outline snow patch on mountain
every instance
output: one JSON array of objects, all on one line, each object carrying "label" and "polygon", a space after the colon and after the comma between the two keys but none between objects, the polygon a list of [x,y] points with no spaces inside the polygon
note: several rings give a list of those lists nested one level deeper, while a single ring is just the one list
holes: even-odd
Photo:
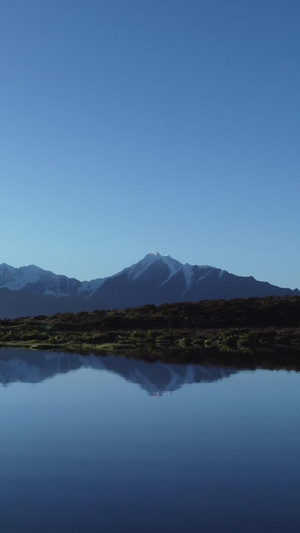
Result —
[{"label": "snow patch on mountain", "polygon": [[[193,285],[196,281],[197,283],[202,280],[206,278],[213,270],[217,270],[217,269],[208,265],[199,266],[199,267],[191,265],[187,263],[183,266],[182,271],[185,277],[186,284],[186,288],[184,292],[184,293],[188,291]],[[205,273],[201,276],[197,276],[195,281],[195,272],[197,272],[198,271],[202,271]]]},{"label": "snow patch on mountain", "polygon": [[193,277],[194,275],[193,266],[187,263],[183,266],[182,270],[185,277],[186,285],[186,290],[189,288],[192,283]]},{"label": "snow patch on mountain", "polygon": [[81,282],[81,284],[77,292],[80,294],[87,293],[88,296],[92,295],[95,292],[101,287],[107,278],[98,278],[100,279],[96,279],[89,281],[85,281]]}]

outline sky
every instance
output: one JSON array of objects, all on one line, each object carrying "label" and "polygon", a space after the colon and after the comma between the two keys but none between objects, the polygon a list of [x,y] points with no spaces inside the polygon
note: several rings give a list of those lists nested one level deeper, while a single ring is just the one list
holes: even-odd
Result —
[{"label": "sky", "polygon": [[112,275],[154,251],[169,255],[184,263],[214,266],[242,276],[249,276],[284,287],[300,287],[300,208],[300,0],[0,0],[0,114],[1,261],[16,267],[33,264],[56,273],[86,280]]}]

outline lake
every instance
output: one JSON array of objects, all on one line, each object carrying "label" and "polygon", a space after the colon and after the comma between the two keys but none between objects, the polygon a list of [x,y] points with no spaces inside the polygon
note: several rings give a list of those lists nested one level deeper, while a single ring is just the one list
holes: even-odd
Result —
[{"label": "lake", "polygon": [[0,531],[11,532],[139,532],[248,532],[297,532],[300,527],[300,416],[300,373],[283,371],[239,371],[233,368],[188,365],[184,366],[142,362],[111,355],[102,357],[8,349],[0,351],[0,421],[1,425],[0,472]]}]

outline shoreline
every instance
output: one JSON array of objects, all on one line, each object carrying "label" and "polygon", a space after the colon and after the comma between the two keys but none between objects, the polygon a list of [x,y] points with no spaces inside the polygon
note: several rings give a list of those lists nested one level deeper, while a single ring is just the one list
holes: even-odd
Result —
[{"label": "shoreline", "polygon": [[13,347],[31,350],[56,351],[103,354],[107,353],[124,354],[139,358],[141,353],[148,360],[178,361],[183,364],[192,361],[197,363],[203,360],[214,360],[220,363],[235,359],[235,364],[247,363],[249,367],[259,364],[280,365],[298,367],[300,359],[300,297],[277,297],[202,301],[195,303],[186,303],[164,304],[160,306],[149,305],[141,307],[110,311],[96,310],[92,312],[68,313],[45,316],[25,317],[10,319],[0,319],[0,348]]},{"label": "shoreline", "polygon": [[110,355],[122,356],[151,363],[158,361],[167,364],[192,364],[208,366],[234,367],[238,369],[252,370],[259,369],[277,370],[300,371],[300,349],[293,349],[289,346],[271,347],[265,347],[261,345],[255,349],[243,351],[231,348],[222,349],[217,345],[212,345],[208,348],[203,346],[184,348],[178,345],[168,346],[138,345],[134,346],[120,343],[109,343],[99,345],[86,342],[82,343],[58,343],[54,344],[36,342],[32,338],[31,342],[0,342],[0,349],[12,348],[32,351],[74,353],[85,355],[103,356]]}]

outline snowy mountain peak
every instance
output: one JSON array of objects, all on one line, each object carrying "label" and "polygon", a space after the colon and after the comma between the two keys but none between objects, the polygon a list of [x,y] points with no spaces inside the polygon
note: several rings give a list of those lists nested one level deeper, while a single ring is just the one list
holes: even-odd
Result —
[{"label": "snowy mountain peak", "polygon": [[157,252],[153,252],[147,254],[144,258],[137,263],[128,268],[124,269],[125,272],[127,272],[128,278],[132,280],[137,280],[137,279],[145,276],[149,268],[156,264],[161,264],[167,266],[167,270],[168,274],[167,277],[168,279],[178,272],[183,266],[180,262],[172,258],[168,255],[163,256]]},{"label": "snowy mountain peak", "polygon": [[158,252],[151,252],[146,255],[139,263],[144,262],[151,262],[160,261],[160,260],[167,264],[171,264],[170,263],[182,266],[182,263],[172,258],[169,254],[163,255],[162,255]]}]

